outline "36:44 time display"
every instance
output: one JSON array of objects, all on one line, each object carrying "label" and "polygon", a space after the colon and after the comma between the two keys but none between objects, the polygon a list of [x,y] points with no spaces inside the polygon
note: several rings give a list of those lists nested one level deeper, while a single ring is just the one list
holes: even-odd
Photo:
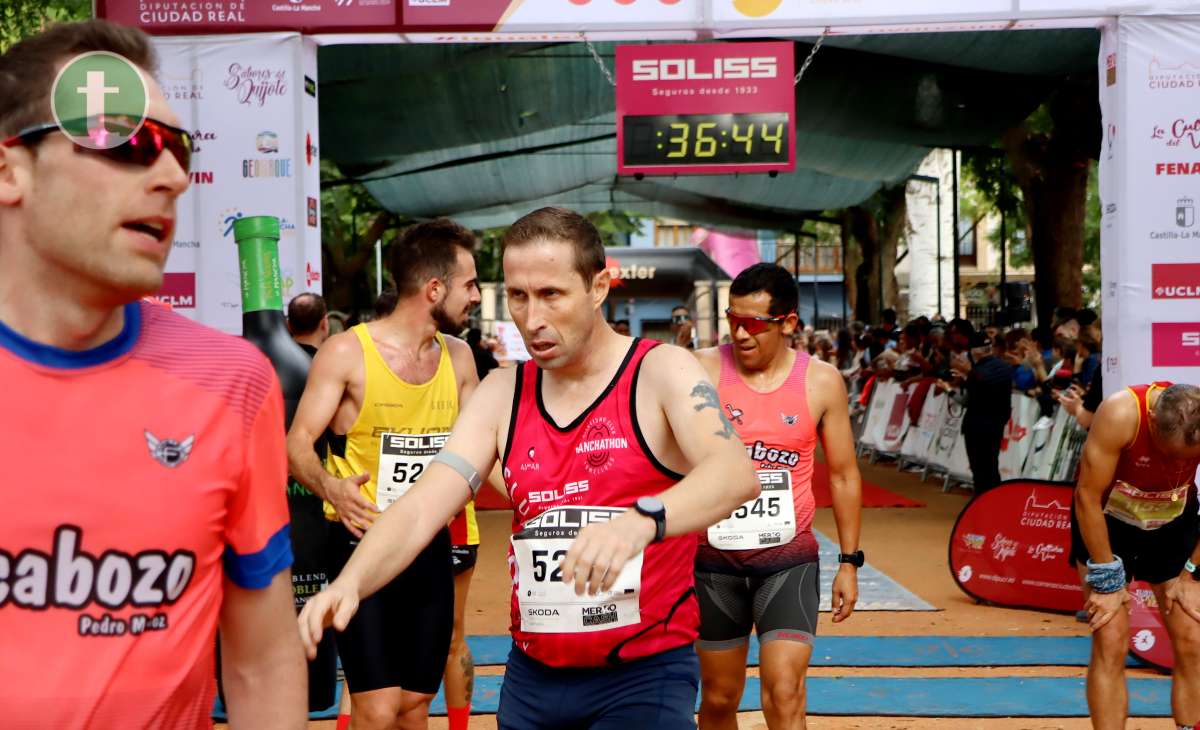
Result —
[{"label": "36:44 time display", "polygon": [[786,164],[789,160],[788,113],[628,116],[624,118],[623,142],[624,164],[629,166],[751,164]]}]

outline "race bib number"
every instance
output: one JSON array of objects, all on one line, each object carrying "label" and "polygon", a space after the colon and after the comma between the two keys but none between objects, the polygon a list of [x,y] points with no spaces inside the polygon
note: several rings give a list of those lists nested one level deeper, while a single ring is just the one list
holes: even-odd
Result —
[{"label": "race bib number", "polygon": [[1184,484],[1172,490],[1153,492],[1143,491],[1121,480],[1117,480],[1109,495],[1105,508],[1104,513],[1120,521],[1143,530],[1155,530],[1180,517],[1185,510],[1190,484]]},{"label": "race bib number", "polygon": [[781,470],[763,470],[757,472],[762,494],[738,507],[729,517],[708,528],[707,537],[710,545],[720,550],[742,550],[776,546],[790,542],[796,534],[795,513],[790,472]]},{"label": "race bib number", "polygon": [[379,468],[376,481],[376,504],[380,510],[384,510],[406,493],[419,478],[435,455],[441,450],[448,438],[449,433],[423,434],[419,435],[383,433],[380,440]]},{"label": "race bib number", "polygon": [[561,566],[574,539],[582,527],[595,522],[605,522],[624,512],[623,508],[571,506],[553,508],[526,522],[523,529],[511,538],[517,569],[517,588],[522,630],[533,633],[583,633],[635,625],[640,622],[639,596],[643,554],[639,554],[625,564],[612,589],[594,596],[575,594],[574,585],[563,582]]}]

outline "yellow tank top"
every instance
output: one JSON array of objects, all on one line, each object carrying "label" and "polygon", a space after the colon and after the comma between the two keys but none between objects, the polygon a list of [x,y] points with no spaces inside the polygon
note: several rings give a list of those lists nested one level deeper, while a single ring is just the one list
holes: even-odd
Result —
[{"label": "yellow tank top", "polygon": [[[371,477],[361,488],[362,496],[385,509],[389,498],[411,486],[434,455],[440,450],[458,415],[459,403],[456,377],[445,340],[440,334],[435,335],[441,352],[437,370],[430,380],[421,384],[411,384],[398,377],[387,364],[373,342],[364,323],[352,328],[362,347],[365,367],[365,384],[361,409],[354,423],[345,436],[332,438],[326,463],[327,472],[341,478],[366,473]],[[334,522],[339,519],[331,503],[324,502],[325,517]],[[381,475],[385,483],[382,496],[379,487]]]}]

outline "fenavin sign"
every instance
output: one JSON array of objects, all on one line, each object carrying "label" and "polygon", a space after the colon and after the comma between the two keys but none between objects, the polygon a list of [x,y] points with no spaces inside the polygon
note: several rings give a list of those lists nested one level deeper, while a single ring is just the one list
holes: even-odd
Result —
[{"label": "fenavin sign", "polygon": [[617,126],[618,172],[623,175],[715,174],[792,171],[795,167],[795,111],[793,43],[787,42],[763,42],[618,46],[617,53]]}]

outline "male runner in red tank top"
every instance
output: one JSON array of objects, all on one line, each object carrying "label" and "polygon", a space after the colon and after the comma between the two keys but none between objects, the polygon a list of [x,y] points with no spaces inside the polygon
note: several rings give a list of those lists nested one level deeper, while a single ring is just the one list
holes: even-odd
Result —
[{"label": "male runner in red tank top", "polygon": [[499,728],[525,730],[566,727],[673,730],[692,727],[699,669],[692,645],[697,635],[698,613],[693,587],[694,536],[760,492],[753,468],[702,367],[687,350],[617,335],[606,325],[602,308],[611,281],[598,233],[585,218],[565,209],[543,208],[517,221],[504,236],[503,259],[508,306],[534,361],[491,374],[462,411],[446,446],[410,490],[375,522],[334,584],[310,600],[300,618],[302,637],[313,652],[325,625],[343,628],[361,601],[400,572],[432,537],[465,504],[500,457],[508,493],[515,507],[511,545],[513,649],[507,666],[498,715]]},{"label": "male runner in red tank top", "polygon": [[848,398],[842,377],[835,367],[787,347],[797,324],[798,287],[792,275],[777,265],[762,263],[746,268],[731,284],[727,314],[733,343],[695,353],[717,386],[722,407],[730,417],[759,474],[763,493],[701,535],[696,564],[696,580],[701,619],[698,647],[702,673],[702,701],[699,718],[702,730],[737,730],[737,710],[744,687],[749,632],[754,625],[759,636],[763,710],[769,729],[805,728],[805,679],[819,612],[818,546],[811,527],[815,508],[812,486],[814,450],[819,435],[829,467],[834,511],[842,552],[832,591],[833,621],[840,622],[851,614],[857,598],[857,570],[864,558],[858,547],[861,506],[861,488],[848,412]]},{"label": "male runner in red tank top", "polygon": [[1087,698],[1094,728],[1124,728],[1128,707],[1124,670],[1129,643],[1128,582],[1135,578],[1150,582],[1162,611],[1176,659],[1172,691],[1172,711],[1179,728],[1190,728],[1200,724],[1200,575],[1195,564],[1200,561],[1195,473],[1200,462],[1200,387],[1158,383],[1132,386],[1107,398],[1096,412],[1083,451],[1072,516],[1072,562],[1080,568],[1093,637],[1087,680]]}]

